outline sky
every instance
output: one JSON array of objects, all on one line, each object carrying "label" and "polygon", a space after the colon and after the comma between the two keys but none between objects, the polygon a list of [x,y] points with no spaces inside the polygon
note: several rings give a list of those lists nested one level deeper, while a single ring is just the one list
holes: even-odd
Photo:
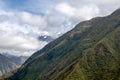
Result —
[{"label": "sky", "polygon": [[49,36],[55,39],[62,35],[68,31],[75,27],[75,25],[82,21],[92,19],[90,18],[101,16],[105,16],[110,14],[114,11],[120,7],[120,0],[0,0],[0,53],[7,53],[19,56],[22,55],[30,56],[32,54],[38,50],[39,50],[49,43],[48,41],[39,40],[38,37],[41,36]]}]

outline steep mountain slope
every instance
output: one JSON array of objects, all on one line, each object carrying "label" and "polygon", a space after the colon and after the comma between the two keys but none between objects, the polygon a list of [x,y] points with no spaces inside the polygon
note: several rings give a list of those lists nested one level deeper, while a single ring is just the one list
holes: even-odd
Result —
[{"label": "steep mountain slope", "polygon": [[120,80],[120,51],[120,27],[116,29],[106,37],[98,42],[97,44],[92,47],[88,49],[83,52],[83,57],[78,60],[75,64],[71,66],[71,70],[70,68],[68,73],[68,71],[64,71],[56,80]]},{"label": "steep mountain slope", "polygon": [[92,19],[88,21],[85,21],[80,23],[72,30],[65,34],[59,38],[52,42],[47,45],[41,50],[32,55],[17,72],[11,77],[5,80],[120,80],[120,32],[120,9],[119,9],[110,15],[106,17],[101,17]]},{"label": "steep mountain slope", "polygon": [[11,71],[15,69],[17,69],[18,66],[12,61],[8,58],[4,56],[1,54],[0,55],[0,77],[3,73],[4,74]]}]

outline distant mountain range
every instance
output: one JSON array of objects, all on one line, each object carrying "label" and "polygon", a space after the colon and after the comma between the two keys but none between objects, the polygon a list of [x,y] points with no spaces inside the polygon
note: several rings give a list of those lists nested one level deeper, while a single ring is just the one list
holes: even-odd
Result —
[{"label": "distant mountain range", "polygon": [[0,76],[2,76],[4,74],[14,70],[20,67],[25,61],[28,57],[24,56],[19,56],[21,57],[11,55],[9,54],[0,54]]},{"label": "distant mountain range", "polygon": [[0,55],[0,77],[3,73],[4,74],[18,68],[18,64],[17,66],[12,60],[5,56],[1,54]]},{"label": "distant mountain range", "polygon": [[21,67],[17,72],[10,77],[5,80],[120,80],[120,9],[119,9],[115,11],[115,12],[108,16],[104,17],[100,17],[94,18],[90,20],[79,23],[75,28],[57,39],[51,42],[42,49],[32,55]]},{"label": "distant mountain range", "polygon": [[19,66],[20,66],[27,60],[29,56],[18,56],[12,55],[8,53],[3,53],[2,55],[6,56],[7,57],[12,61]]}]

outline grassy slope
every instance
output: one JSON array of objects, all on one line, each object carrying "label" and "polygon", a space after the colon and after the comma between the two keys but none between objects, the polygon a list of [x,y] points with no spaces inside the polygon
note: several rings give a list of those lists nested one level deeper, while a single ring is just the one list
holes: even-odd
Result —
[{"label": "grassy slope", "polygon": [[76,63],[77,64],[74,64],[69,72],[68,74],[68,71],[63,72],[63,74],[56,78],[58,79],[55,80],[120,80],[120,51],[120,27],[118,28],[107,36],[107,37],[98,42],[96,45],[91,48],[87,49],[84,53],[82,58],[79,59]]},{"label": "grassy slope", "polygon": [[[116,40],[112,40],[115,42],[111,44],[109,44],[113,41],[109,41],[109,38],[114,39],[113,37],[114,35],[118,35],[117,37],[119,37],[119,35],[118,32],[112,32],[118,29],[119,31],[120,19],[120,12],[119,14],[116,12],[110,16],[102,18],[96,18],[89,21],[86,21],[79,24],[72,30],[46,46],[41,50],[37,52],[31,57],[30,57],[19,71],[10,78],[7,80],[56,80],[91,80],[100,80],[99,77],[101,78],[102,74],[102,71],[105,75],[104,68],[106,72],[107,73],[108,73],[107,69],[105,68],[109,68],[114,71],[115,71],[116,75],[117,76],[118,76],[116,72],[117,71],[119,71],[119,65],[116,61],[116,59],[120,58],[117,54],[116,52],[119,52],[120,46],[118,45],[119,41],[119,38],[116,39],[118,39],[118,43]],[[106,79],[106,75],[107,75],[112,78],[112,72],[111,74],[106,74],[105,77]],[[110,36],[108,37],[106,39],[106,36]],[[113,58],[114,56],[115,58],[115,59]],[[106,65],[107,63],[107,67]],[[98,73],[97,71],[98,69]]]}]

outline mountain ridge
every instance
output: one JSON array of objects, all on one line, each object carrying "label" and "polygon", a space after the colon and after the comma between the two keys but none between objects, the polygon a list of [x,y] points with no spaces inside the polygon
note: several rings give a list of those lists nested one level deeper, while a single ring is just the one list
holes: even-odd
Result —
[{"label": "mountain ridge", "polygon": [[0,76],[1,76],[6,73],[18,68],[18,66],[11,60],[5,56],[1,54],[0,55]]},{"label": "mountain ridge", "polygon": [[119,55],[120,49],[120,37],[119,39],[120,33],[120,9],[118,9],[110,15],[109,16],[96,18],[86,21],[79,23],[76,27],[59,38],[51,42],[47,45],[41,50],[32,55],[14,75],[7,79],[5,80],[102,80],[120,80],[120,72],[119,74],[120,68],[120,62],[119,64],[120,57],[120,53]]}]

